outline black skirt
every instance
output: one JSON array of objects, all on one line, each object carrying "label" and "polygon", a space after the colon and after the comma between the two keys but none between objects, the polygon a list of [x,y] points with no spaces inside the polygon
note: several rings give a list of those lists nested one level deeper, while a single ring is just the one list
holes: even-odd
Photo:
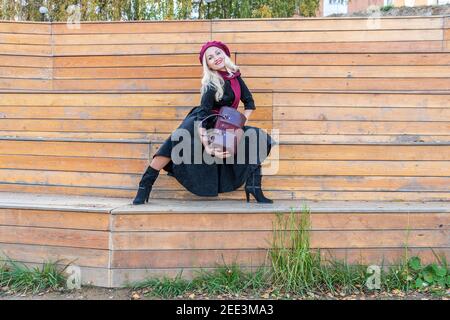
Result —
[{"label": "black skirt", "polygon": [[[261,164],[267,157],[270,153],[271,149],[277,142],[266,132],[262,129],[252,126],[244,126],[242,131],[253,130],[253,137],[257,137],[258,141],[254,147],[249,144],[255,144],[255,139],[248,139],[245,134],[240,143],[245,147],[245,157],[240,156],[246,160],[238,162],[238,154],[234,154],[234,163],[226,163],[226,158],[215,158],[216,161],[206,163],[201,156],[201,163],[194,164],[192,156],[191,163],[175,163],[171,160],[163,169],[167,172],[169,176],[173,177],[190,192],[199,196],[216,196],[220,193],[229,192],[233,191],[241,187],[245,182],[255,164]],[[199,139],[198,133],[196,135],[195,121],[200,121],[200,106],[192,108],[180,125],[177,129],[186,129],[190,134],[191,140],[191,155],[194,154],[194,139],[197,139],[197,147],[199,144],[204,152],[204,148]],[[164,156],[172,159],[172,150],[182,139],[172,139],[173,132],[164,142],[153,156]],[[217,117],[212,117],[205,121],[205,129],[213,128]],[[259,146],[263,145],[268,146],[260,150]],[[238,151],[243,150],[242,146]]]}]

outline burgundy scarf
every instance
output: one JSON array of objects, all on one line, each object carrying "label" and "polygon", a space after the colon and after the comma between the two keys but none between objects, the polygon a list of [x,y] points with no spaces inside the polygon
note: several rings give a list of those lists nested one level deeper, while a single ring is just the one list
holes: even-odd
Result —
[{"label": "burgundy scarf", "polygon": [[230,80],[230,83],[235,96],[234,102],[233,102],[231,107],[237,109],[238,107],[241,96],[241,91],[240,84],[237,77],[241,75],[238,69],[232,76],[229,76],[227,71],[225,71],[217,70],[224,80]]}]

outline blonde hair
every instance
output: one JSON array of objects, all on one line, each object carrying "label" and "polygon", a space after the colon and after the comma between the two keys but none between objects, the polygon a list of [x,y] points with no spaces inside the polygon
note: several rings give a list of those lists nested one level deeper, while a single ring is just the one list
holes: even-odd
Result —
[{"label": "blonde hair", "polygon": [[[216,89],[215,99],[218,101],[223,97],[225,80],[222,77],[218,72],[209,68],[206,59],[206,54],[204,54],[202,59],[203,69],[203,76],[201,82],[202,85],[200,91],[202,96],[207,91],[209,86]],[[225,68],[230,75],[241,69],[237,65],[233,63],[229,57],[224,53],[225,58],[224,59]],[[223,51],[220,47],[219,49]]]}]

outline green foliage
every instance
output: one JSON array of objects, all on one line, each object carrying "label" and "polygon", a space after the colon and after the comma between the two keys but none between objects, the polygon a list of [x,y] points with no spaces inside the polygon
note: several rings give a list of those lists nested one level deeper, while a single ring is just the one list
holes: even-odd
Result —
[{"label": "green foliage", "polygon": [[245,291],[251,290],[251,291],[256,292],[264,287],[267,283],[267,272],[263,267],[259,267],[255,272],[243,271],[240,266],[234,263],[230,266],[224,265],[219,267],[212,271],[204,271],[203,269],[193,281],[194,287],[201,292],[206,292],[210,294],[239,294]]},{"label": "green foliage", "polygon": [[141,282],[136,282],[129,285],[133,290],[140,289],[148,289],[149,291],[148,296],[153,296],[165,298],[170,298],[182,295],[193,289],[192,282],[191,282],[181,278],[182,271],[174,278],[164,277],[162,279],[156,278],[152,278],[145,280]]},{"label": "green foliage", "polygon": [[299,14],[302,16],[311,17],[315,17],[316,15],[316,11],[318,10],[320,2],[320,0],[302,0],[304,1],[300,1],[299,8]]},{"label": "green foliage", "polygon": [[397,289],[407,292],[411,290],[422,291],[430,291],[437,294],[445,293],[445,290],[450,287],[450,271],[444,256],[440,258],[435,254],[436,262],[425,265],[422,264],[420,257],[416,256],[403,260],[396,266],[392,267],[386,272],[382,273],[382,282],[386,290],[390,291]]},{"label": "green foliage", "polygon": [[422,265],[421,261],[419,257],[412,257],[408,262],[408,270],[409,278],[405,280],[412,282],[412,288],[417,289],[422,289],[428,287],[436,287],[444,289],[450,287],[450,274],[445,258],[437,263],[433,263],[426,265]]},{"label": "green foliage", "polygon": [[239,265],[234,263],[231,265],[222,265],[211,271],[207,271],[203,269],[197,270],[193,280],[186,280],[181,277],[182,272],[178,273],[175,278],[163,277],[162,279],[156,278],[152,278],[139,282],[133,282],[127,286],[133,289],[144,289],[148,290],[147,296],[153,296],[165,298],[172,298],[184,295],[192,292],[214,294],[237,294],[250,291],[257,292],[264,287],[268,283],[267,278],[267,271],[262,267],[258,267],[255,272],[247,271],[242,270]]},{"label": "green foliage", "polygon": [[217,0],[208,4],[203,0],[177,0],[175,5],[175,0],[43,0],[12,0],[3,2],[0,8],[0,19],[5,20],[30,21],[40,21],[47,18],[39,14],[39,7],[44,4],[49,10],[48,19],[52,21],[67,21],[73,13],[67,12],[68,6],[79,4],[80,9],[81,21],[108,21],[161,20],[213,19],[254,18],[278,18],[291,17],[295,14],[309,17],[314,16],[319,6],[319,0]]},{"label": "green foliage", "polygon": [[394,8],[394,6],[392,5],[384,5],[386,6],[382,6],[380,9],[380,11],[382,11],[386,12]]},{"label": "green foliage", "polygon": [[45,262],[41,269],[38,267],[30,268],[22,263],[16,262],[7,257],[0,267],[0,287],[7,287],[14,292],[20,291],[25,293],[29,291],[36,293],[48,289],[57,289],[65,286],[66,279],[62,270],[57,267],[57,262]]}]

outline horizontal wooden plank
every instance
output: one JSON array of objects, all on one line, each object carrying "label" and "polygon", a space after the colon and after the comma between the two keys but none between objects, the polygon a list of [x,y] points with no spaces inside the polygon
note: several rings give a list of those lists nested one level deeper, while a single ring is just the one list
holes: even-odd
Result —
[{"label": "horizontal wooden plank", "polygon": [[[219,38],[226,43],[255,43],[268,42],[272,43],[313,42],[354,42],[358,41],[362,42],[379,41],[433,41],[441,40],[443,36],[443,30],[437,29],[403,30],[381,30],[376,29],[372,30],[362,30],[340,31],[333,30],[319,31],[291,31],[285,32],[281,31],[251,32],[245,31],[237,33],[231,32],[211,32],[212,39]],[[69,42],[84,44],[89,42],[81,42],[79,39],[78,42]],[[130,43],[141,43],[133,39]]]},{"label": "horizontal wooden plank", "polygon": [[48,79],[31,79],[9,78],[0,78],[0,90],[15,90],[13,91],[22,90],[52,90],[52,80]]},{"label": "horizontal wooden plank", "polygon": [[61,264],[65,263],[84,267],[109,268],[109,251],[107,250],[91,249],[50,246],[15,244],[0,243],[0,256],[4,256],[16,261],[21,261],[35,263],[41,263],[44,261],[53,261],[55,262],[59,260]]},{"label": "horizontal wooden plank", "polygon": [[[277,220],[275,214],[259,213],[244,214],[232,213],[227,214],[207,213],[173,213],[169,214],[163,213],[141,214],[136,215],[130,214],[123,215],[117,214],[113,216],[112,231],[183,231],[214,231],[263,230],[270,231]],[[433,229],[442,230],[450,228],[450,213],[355,213],[318,213],[312,212],[310,218],[312,230],[358,230],[399,229]]]},{"label": "horizontal wooden plank", "polygon": [[[275,43],[304,42],[318,42],[375,41],[425,41],[442,40],[443,36],[443,30],[439,29],[397,30],[375,30],[361,30],[339,31],[335,30],[317,31],[279,31],[251,32],[245,31],[237,33],[231,32],[212,32],[209,35],[209,30],[202,32],[183,32],[183,37],[179,36],[181,31],[170,33],[143,33],[115,34],[111,35],[107,34],[92,34],[62,35],[54,34],[53,39],[54,45],[72,45],[79,44],[84,45],[89,44],[93,45],[118,44],[175,43],[195,43],[202,44],[212,38],[219,38],[226,43],[255,43],[268,42]],[[12,40],[27,43],[32,40],[12,38],[3,40],[5,44]],[[36,44],[43,43],[45,38],[36,40]]]},{"label": "horizontal wooden plank", "polygon": [[198,91],[199,87],[199,83],[198,78],[190,78],[181,80],[177,79],[76,79],[63,79],[65,80],[57,79],[53,80],[53,90],[70,90],[87,92],[92,91],[107,91],[109,90],[122,91],[157,90],[162,91],[167,91],[169,87],[172,90],[180,90],[182,91],[187,90]]},{"label": "horizontal wooden plank", "polygon": [[105,231],[76,230],[72,229],[62,229],[50,228],[32,227],[0,226],[0,243],[21,244],[27,244],[56,246],[97,249],[109,249],[109,233]]},{"label": "horizontal wooden plank", "polygon": [[[181,30],[177,32],[167,33],[132,33],[124,34],[120,33],[116,34],[68,34],[64,35],[58,34],[53,35],[53,43],[55,46],[66,45],[84,45],[88,44],[93,45],[118,44],[146,44],[150,43],[167,44],[194,43],[200,45],[210,40],[209,29],[202,32],[181,32]],[[438,35],[435,31],[421,33],[423,40],[433,40]],[[442,32],[441,30],[437,30],[437,32]],[[181,33],[183,36],[179,37]],[[409,37],[412,39],[415,37]]]},{"label": "horizontal wooden plank", "polygon": [[[160,119],[174,120],[175,119],[183,120],[194,106],[159,107],[157,106],[141,107],[101,107],[91,106],[87,107],[83,106],[75,107],[55,107],[49,108],[45,106],[24,107],[18,106],[9,107],[5,106],[0,108],[0,115],[2,118],[17,119],[105,119],[131,119],[129,120],[149,119],[153,120]],[[260,120],[272,120],[272,107],[266,106],[259,106],[256,110],[252,112],[251,119]],[[241,106],[237,109],[241,112],[244,112],[244,107],[241,102]]]},{"label": "horizontal wooden plank", "polygon": [[273,120],[333,120],[372,121],[445,121],[445,119],[450,119],[450,108],[387,108],[379,107],[375,108],[371,107],[367,108],[345,107],[296,107],[292,106],[281,107],[273,106]]},{"label": "horizontal wooden plank", "polygon": [[[448,78],[450,68],[446,66],[316,66],[298,66],[292,65],[284,66],[246,66],[245,71],[247,77],[271,77],[275,76],[284,77],[321,77],[325,78],[329,77],[338,78],[375,78],[379,77],[390,78],[409,78],[407,77],[418,78],[437,77]],[[165,70],[161,70],[165,74]]]},{"label": "horizontal wooden plank", "polygon": [[[276,76],[281,77],[300,77],[347,78],[416,78],[447,78],[450,71],[450,67],[446,66],[316,66],[296,66],[290,65],[277,66],[265,65],[263,66],[247,66],[244,71],[247,77],[266,77],[271,78]],[[94,67],[88,68],[60,68],[54,69],[54,79],[103,79],[108,78],[115,79],[152,78],[172,78],[201,77],[201,67],[193,66],[174,66],[166,67],[162,66],[150,67],[106,67],[98,68]],[[20,71],[15,68],[14,68],[16,73]]]},{"label": "horizontal wooden plank", "polygon": [[[344,144],[367,145],[450,145],[450,135],[411,135],[407,134],[393,135],[348,135],[344,134],[330,135],[309,135],[305,134],[299,135],[288,135],[280,134],[278,141],[280,145],[287,144],[312,144],[316,145],[323,144]],[[104,132],[62,132],[40,131],[0,131],[0,139],[13,140],[45,141],[102,142],[153,143],[157,145],[162,143],[169,137],[170,133],[140,133],[130,132],[126,133]]]},{"label": "horizontal wooden plank", "polygon": [[[314,121],[284,121],[274,120],[272,129],[278,129],[280,134],[292,134],[296,135],[305,134],[365,134],[369,135],[378,134],[417,134],[444,135],[448,133],[450,128],[450,122],[428,122],[384,121],[328,121],[324,120]],[[0,121],[0,128],[8,128],[8,124],[3,125]],[[26,120],[27,124],[32,124],[31,120]],[[267,126],[261,128],[268,130]],[[261,125],[257,123],[256,126]]]},{"label": "horizontal wooden plank", "polygon": [[144,159],[112,158],[75,157],[41,156],[17,155],[0,155],[0,168],[19,169],[49,170],[60,171],[98,172],[117,173],[137,173],[141,171],[146,167],[148,160]]},{"label": "horizontal wooden plank", "polygon": [[[3,55],[2,54],[0,61],[0,66],[21,67],[25,67],[48,68],[52,68],[52,63],[53,57],[47,57],[25,56]],[[0,26],[2,25],[0,22]]]},{"label": "horizontal wooden plank", "polygon": [[81,187],[90,188],[101,188],[108,189],[112,188],[133,190],[137,186],[142,174],[145,170],[145,165],[143,165],[141,172],[133,174],[101,173],[95,172],[54,171],[37,170],[29,169],[25,170],[11,169],[0,169],[0,181],[4,183],[25,184],[44,185],[48,185],[50,189],[54,186]]},{"label": "horizontal wooden plank", "polygon": [[[133,54],[122,56],[115,56],[111,55],[107,56],[55,56],[53,59],[53,66],[55,69],[62,68],[87,68],[94,67],[98,68],[105,67],[122,67],[145,66],[156,66],[160,67],[163,66],[167,67],[172,66],[191,66],[195,65],[198,66],[198,54],[178,54],[174,53],[169,55],[162,54],[140,55],[133,55]],[[439,61],[444,61],[442,56],[432,56]]]},{"label": "horizontal wooden plank", "polygon": [[[144,107],[153,106],[163,107],[170,106],[191,106],[191,108],[200,104],[201,96],[197,89],[195,92],[167,92],[127,93],[0,93],[0,105],[3,106],[95,106],[114,106],[118,107],[139,106]],[[252,94],[255,100],[258,101],[258,105],[265,106],[272,106],[272,93],[257,92]]]},{"label": "horizontal wooden plank", "polygon": [[[269,190],[263,192],[266,196],[272,199],[287,200],[300,200],[323,201],[329,201],[338,199],[344,201],[351,201],[355,200],[362,201],[450,201],[450,196],[449,192],[403,192],[365,191],[361,192],[353,191],[341,191],[337,190],[331,191],[273,191]],[[192,194],[187,191],[181,191],[169,192],[166,190],[153,190],[151,196],[154,200],[161,199],[199,200],[208,200],[207,197],[200,197]],[[209,199],[213,201],[219,199],[240,200],[244,201],[245,197],[245,193],[241,190],[228,193],[220,194],[219,197]],[[134,196],[136,192],[134,190],[129,197]],[[251,197],[251,202],[255,204],[255,200]]]},{"label": "horizontal wooden plank", "polygon": [[[251,54],[243,52],[234,55],[234,60],[244,69],[249,69],[249,66],[257,66],[261,65],[268,66],[276,65],[281,66],[309,66],[313,65],[342,66],[404,66],[416,67],[419,66],[425,66],[448,65],[450,56],[446,53],[410,53],[406,52],[396,53],[321,53],[314,54],[306,53],[277,53],[277,60],[273,60],[272,54],[258,53]],[[55,69],[73,68],[96,68],[119,67],[172,67],[183,66],[196,67],[198,64],[198,54],[178,54],[174,53],[169,55],[157,55],[159,54],[145,55],[105,56],[81,56],[77,57],[71,56],[58,56],[54,57],[54,65]]]},{"label": "horizontal wooden plank", "polygon": [[[337,18],[327,17],[319,17],[321,18],[309,19],[302,18],[274,19],[249,20],[241,19],[221,19],[212,21],[212,32],[230,32],[271,31],[275,30],[280,31],[311,31],[322,30],[326,31],[331,30],[370,30],[372,25],[366,18],[356,17],[341,17]],[[376,28],[381,30],[390,29],[399,29],[403,30],[412,29],[440,29],[442,26],[442,17],[384,17],[377,17],[377,21]]]},{"label": "horizontal wooden plank", "polygon": [[[264,194],[271,199],[284,200],[293,200],[330,201],[338,199],[344,201],[428,201],[435,202],[450,201],[450,195],[449,191],[441,192],[418,191],[414,192],[409,191],[405,192],[399,191],[338,191],[334,190],[330,191],[306,191],[302,190],[298,191],[294,190],[279,191],[265,190]],[[133,189],[127,189],[104,188],[86,187],[77,187],[53,185],[43,184],[43,185],[0,183],[0,191],[7,192],[32,193],[53,194],[65,194],[89,196],[128,198],[131,204],[137,192],[137,183]],[[194,200],[206,200],[210,201],[225,200],[234,200],[245,201],[245,193],[241,190],[220,194],[216,197],[201,197],[191,194],[188,190],[176,191],[158,190],[152,190],[150,203],[154,203],[161,199]],[[252,197],[250,202],[255,203],[255,201]]]},{"label": "horizontal wooden plank", "polygon": [[167,135],[147,133],[116,133],[112,132],[108,133],[96,132],[68,132],[32,131],[0,131],[0,139],[13,140],[45,141],[61,141],[84,142],[108,142],[131,143],[150,143],[155,138],[162,137],[167,138]]},{"label": "horizontal wooden plank", "polygon": [[[353,135],[340,134],[314,135],[303,134],[301,135],[290,135],[280,134],[279,139],[280,145],[285,144],[349,144],[386,145],[448,145],[450,140],[450,136],[444,135],[412,135],[408,134],[392,135],[371,135],[373,136],[359,134]],[[156,134],[155,138],[159,136]],[[158,141],[164,141],[162,139]]]},{"label": "horizontal wooden plank", "polygon": [[103,67],[99,68],[95,67],[85,68],[58,68],[54,69],[54,79],[103,79],[107,78],[114,79],[153,78],[177,78],[175,79],[193,77],[197,78],[201,77],[201,67],[197,66],[172,66],[168,67],[160,66],[151,67],[141,66],[139,67]]},{"label": "horizontal wooden plank", "polygon": [[0,33],[14,33],[21,34],[19,33],[33,34],[51,34],[51,27],[50,23],[46,22],[36,22],[14,21],[7,21],[3,20],[0,24]]},{"label": "horizontal wooden plank", "polygon": [[[450,177],[435,177],[423,176],[419,177],[397,176],[320,176],[265,175],[263,179],[265,189],[270,190],[293,190],[342,191],[418,191],[450,191]],[[183,190],[183,187],[175,180],[161,171],[160,175],[154,185],[155,189],[168,190]],[[99,186],[99,182],[94,185]]]},{"label": "horizontal wooden plank", "polygon": [[[290,159],[305,160],[309,160],[313,159],[318,160],[406,160],[450,160],[450,146],[387,146],[375,145],[371,146],[363,145],[314,145],[293,144],[289,145],[281,145],[277,146],[280,150],[276,153],[270,154],[269,158],[277,158],[285,160]],[[161,144],[152,144],[152,155],[158,150]]]},{"label": "horizontal wooden plank", "polygon": [[[422,176],[416,177],[398,176],[297,176],[266,175],[263,179],[265,190],[282,190],[291,191],[300,190],[333,191],[393,191],[397,192],[402,191],[416,192],[423,191],[448,192],[450,188],[450,177],[436,177]],[[88,172],[58,171],[7,169],[0,169],[0,182],[5,183],[29,184],[55,186],[65,186],[95,188],[112,188],[134,190],[137,186],[145,167],[141,172],[133,174],[123,174]],[[177,191],[183,191],[184,187],[162,170],[154,185],[154,190],[165,190],[169,193]]]},{"label": "horizontal wooden plank", "polygon": [[16,44],[39,45],[51,45],[51,34],[32,34],[10,33],[0,33],[0,44]]},{"label": "horizontal wooden plank", "polygon": [[[262,65],[267,66],[273,65],[284,66],[342,66],[394,66],[423,66],[450,65],[450,55],[446,53],[413,53],[409,52],[387,53],[318,53],[314,54],[308,53],[277,53],[277,59],[273,59],[273,55],[262,53],[252,54],[244,52],[239,52],[236,56],[236,61],[241,67],[246,66]],[[82,66],[95,66],[93,65],[86,65],[85,60],[92,59],[89,57],[77,62]],[[116,57],[120,61],[125,60],[130,57]],[[91,57],[101,61],[101,58],[106,59],[106,57]],[[58,58],[64,61],[69,60],[68,56],[67,58]],[[109,64],[113,65],[112,60]],[[70,61],[75,60],[72,57]],[[138,63],[143,60],[137,60]]]},{"label": "horizontal wooden plank", "polygon": [[[449,90],[449,85],[441,78],[389,78],[385,77],[375,78],[369,80],[364,78],[325,78],[321,77],[311,78],[285,78],[273,77],[269,80],[264,78],[246,78],[246,83],[253,92],[256,90],[297,90],[301,88],[306,91],[311,90],[337,91],[336,90],[346,91],[359,90],[368,91],[373,90],[377,91],[381,90],[400,91],[415,91],[426,90],[431,93],[434,91]],[[97,91],[120,90],[120,91],[135,90],[166,90],[170,89],[179,90],[197,90],[199,86],[197,79],[185,79],[181,82],[175,79],[144,79],[134,78],[132,79],[56,79],[53,82],[54,90],[70,90]]]},{"label": "horizontal wooden plank", "polygon": [[7,78],[23,78],[30,79],[34,78],[41,79],[52,79],[52,69],[48,68],[25,67],[19,67],[13,66],[15,67],[0,67],[0,77]]},{"label": "horizontal wooden plank", "polygon": [[[300,51],[305,52],[327,52],[331,53],[342,52],[355,52],[359,53],[364,52],[443,52],[443,46],[442,39],[437,40],[408,41],[403,39],[405,41],[379,41],[357,42],[313,42],[279,43],[260,43],[256,46],[252,43],[226,42],[232,52],[262,53],[296,53]],[[83,45],[80,44],[75,46],[71,45],[60,45],[54,46],[53,54],[57,56],[76,55],[95,55],[152,54],[171,54],[175,53],[188,54],[198,53],[199,49],[199,44],[129,44],[125,46],[117,44],[109,45],[96,46],[94,52],[91,44]],[[218,34],[219,39],[222,36]]]},{"label": "horizontal wooden plank", "polygon": [[109,214],[105,213],[79,212],[55,210],[42,210],[20,209],[0,208],[0,225],[7,226],[40,227],[67,229],[94,230],[100,230],[104,231],[109,230]]},{"label": "horizontal wooden plank", "polygon": [[[63,131],[100,132],[156,132],[171,133],[180,126],[181,120],[95,120],[63,119],[23,119],[19,121],[12,119],[0,119],[0,130],[45,131]],[[267,130],[271,128],[272,121],[261,121],[249,119],[247,124],[251,126],[256,126]],[[433,128],[427,128],[426,132],[434,132]],[[288,129],[287,133],[292,132]]]},{"label": "horizontal wooden plank", "polygon": [[52,55],[52,49],[50,45],[39,45],[19,44],[21,45],[15,44],[2,44],[0,47],[0,54],[4,55],[5,54],[35,56],[48,56]]},{"label": "horizontal wooden plank", "polygon": [[[275,167],[279,169],[274,172],[280,175],[346,175],[403,176],[450,176],[450,161],[348,161],[344,160],[340,161],[333,161],[319,160],[311,161],[307,160],[303,161],[287,160],[281,160],[277,165],[277,161],[267,161],[262,169],[263,174],[267,174],[273,172]],[[274,168],[269,167],[273,164]]]},{"label": "horizontal wooden plank", "polygon": [[[338,160],[267,160],[262,169],[263,174],[273,174],[294,176],[297,175],[332,175],[395,176],[450,176],[450,161],[402,161]],[[115,158],[71,157],[18,155],[0,155],[0,168],[9,169],[23,169],[69,171],[90,172],[123,173],[138,173],[147,165],[147,160],[141,159]]]},{"label": "horizontal wooden plank", "polygon": [[56,35],[63,34],[95,34],[138,33],[154,33],[191,32],[209,32],[211,27],[211,22],[206,20],[198,20],[180,21],[174,20],[154,21],[150,21],[99,21],[95,22],[83,21],[79,22],[79,28],[70,28],[66,23],[54,22],[52,24],[52,33]]},{"label": "horizontal wooden plank", "polygon": [[[261,266],[270,264],[270,256],[267,255],[268,250],[252,250],[245,249],[241,250],[172,250],[162,251],[158,250],[146,251],[141,250],[137,251],[113,251],[112,269],[128,268],[131,269],[146,268],[151,269],[175,268],[196,268],[215,267],[227,265],[234,263],[242,267],[245,266],[250,267]],[[372,264],[383,265],[389,265],[398,264],[404,257],[405,253],[405,249],[366,248],[362,249],[331,249],[320,251],[324,264],[331,258],[353,264],[359,263],[368,265]],[[412,248],[407,250],[408,254],[412,256],[416,255],[420,257],[423,263],[430,263],[436,261],[435,257],[430,249],[422,249]],[[450,249],[446,248],[436,250],[438,254],[448,257],[450,254]],[[312,248],[312,252],[316,253],[318,251]]]},{"label": "horizontal wooden plank", "polygon": [[[216,232],[113,232],[112,237],[114,250],[155,250],[183,249],[187,250],[194,249],[258,249],[270,247],[272,239],[272,232],[260,231],[243,231],[227,232],[218,231]],[[368,231],[311,231],[311,248],[372,248],[376,247],[401,248],[407,245],[413,247],[449,247],[449,229],[445,230],[398,230]]]},{"label": "horizontal wooden plank", "polygon": [[136,194],[136,190],[107,188],[83,187],[79,187],[63,186],[43,184],[42,185],[36,184],[22,184],[0,183],[0,191],[5,192],[30,193],[51,194],[64,194],[71,195],[94,196],[106,197],[129,198],[131,204]]},{"label": "horizontal wooden plank", "polygon": [[[247,125],[258,127],[270,132],[270,129],[277,129],[277,134],[365,134],[369,135],[378,134],[391,134],[444,135],[448,134],[450,126],[450,122],[424,122],[386,121],[380,121],[376,122],[368,121],[328,121],[324,120],[316,121],[276,121],[259,120],[249,119]],[[23,119],[19,122],[14,119],[0,119],[0,130],[13,131],[49,131],[90,132],[140,132],[171,133],[181,125],[181,120],[95,120],[63,119],[40,120],[36,119]]]},{"label": "horizontal wooden plank", "polygon": [[148,159],[149,153],[149,149],[148,144],[126,143],[74,142],[36,141],[24,141],[0,140],[0,154],[33,155],[69,156],[88,157],[100,157],[123,158],[144,159]]},{"label": "horizontal wooden plank", "polygon": [[370,107],[423,108],[441,108],[450,105],[450,95],[446,94],[436,94],[392,93],[325,93],[283,92],[273,92],[273,106],[306,106],[310,107],[315,106],[321,107],[332,106],[355,107]]}]

